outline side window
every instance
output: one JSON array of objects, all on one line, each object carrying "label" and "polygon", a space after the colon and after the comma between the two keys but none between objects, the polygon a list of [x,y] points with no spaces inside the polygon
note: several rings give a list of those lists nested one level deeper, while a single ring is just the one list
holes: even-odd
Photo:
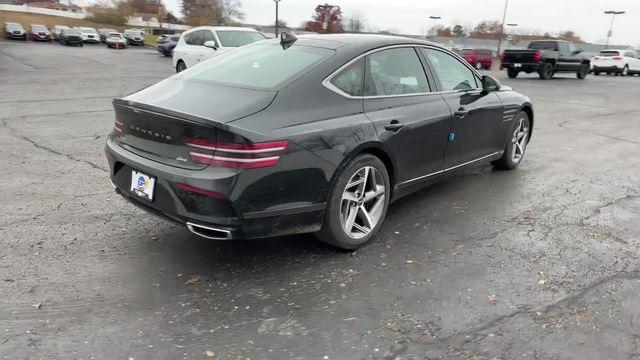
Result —
[{"label": "side window", "polygon": [[569,52],[571,55],[575,54],[575,53],[577,50],[576,46],[572,43],[570,43],[569,46]]},{"label": "side window", "polygon": [[345,93],[352,96],[363,96],[364,76],[365,61],[364,57],[343,70],[332,79],[331,83],[336,87]]},{"label": "side window", "polygon": [[377,52],[367,56],[368,65],[367,84],[365,94],[368,96],[382,96],[426,93],[430,91],[425,71],[415,50],[409,46],[405,48],[396,48]]},{"label": "side window", "polygon": [[425,49],[421,49],[431,64],[440,81],[443,91],[453,91],[474,89],[478,88],[477,79],[472,70],[450,55],[441,51]]},{"label": "side window", "polygon": [[185,36],[185,42],[190,45],[203,45],[204,43],[203,38],[204,40],[204,32],[203,30],[199,30],[186,35]]},{"label": "side window", "polygon": [[208,41],[212,41],[216,42],[216,46],[218,45],[216,41],[212,31],[208,30],[204,30],[202,31],[203,35],[203,38],[202,45],[204,45],[204,43]]}]

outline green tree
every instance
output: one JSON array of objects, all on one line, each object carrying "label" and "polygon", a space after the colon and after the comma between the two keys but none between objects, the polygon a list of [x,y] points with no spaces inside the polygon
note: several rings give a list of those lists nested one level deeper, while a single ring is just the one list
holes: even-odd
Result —
[{"label": "green tree", "polygon": [[463,26],[458,24],[454,26],[452,31],[454,36],[457,37],[464,37],[466,36],[466,32]]}]

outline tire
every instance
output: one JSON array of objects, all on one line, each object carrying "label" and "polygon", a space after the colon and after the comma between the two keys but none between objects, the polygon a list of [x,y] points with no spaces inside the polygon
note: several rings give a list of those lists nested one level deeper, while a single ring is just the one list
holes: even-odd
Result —
[{"label": "tire", "polygon": [[[385,219],[389,203],[391,186],[388,173],[385,166],[379,158],[369,154],[362,154],[351,160],[341,171],[337,177],[328,200],[322,228],[314,235],[322,241],[339,248],[352,250],[361,247],[372,239],[380,229]],[[347,223],[351,223],[350,230],[345,230],[349,227]],[[361,181],[364,176],[365,182]]]},{"label": "tire", "polygon": [[508,140],[504,150],[503,156],[499,159],[491,163],[495,168],[505,170],[513,170],[519,165],[524,157],[531,135],[531,130],[530,119],[526,112],[522,111],[515,117],[514,127]]},{"label": "tire", "polygon": [[519,71],[515,69],[511,68],[508,68],[507,73],[507,74],[509,78],[514,79],[518,77],[519,73]]},{"label": "tire", "polygon": [[80,43],[79,46],[82,47],[85,45],[82,43]]},{"label": "tire", "polygon": [[176,65],[176,73],[182,72],[183,71],[187,69],[186,64],[181,60],[179,60]]},{"label": "tire", "polygon": [[577,73],[576,75],[578,79],[585,80],[588,75],[590,66],[588,65],[590,64],[583,63],[585,64],[581,64],[580,69]]},{"label": "tire", "polygon": [[626,66],[622,69],[621,75],[624,76],[629,76],[629,69],[628,65],[624,65]]},{"label": "tire", "polygon": [[550,62],[545,62],[542,66],[540,70],[538,71],[540,79],[544,80],[548,80],[552,78],[553,76],[553,66]]},{"label": "tire", "polygon": [[484,68],[484,64],[483,66],[482,62],[478,62],[475,64],[475,68],[478,70],[482,70]]},{"label": "tire", "polygon": [[599,71],[595,71],[594,74],[595,76],[599,76],[600,74],[600,72]]}]

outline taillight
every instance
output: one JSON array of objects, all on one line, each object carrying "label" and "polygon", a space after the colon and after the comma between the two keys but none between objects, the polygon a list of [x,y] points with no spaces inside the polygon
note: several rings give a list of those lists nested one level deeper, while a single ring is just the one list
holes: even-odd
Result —
[{"label": "taillight", "polygon": [[601,58],[598,56],[594,56],[593,58],[594,60],[598,60]]},{"label": "taillight", "polygon": [[121,120],[116,118],[115,122],[114,131],[119,134],[123,132],[124,122]]},{"label": "taillight", "polygon": [[620,56],[614,56],[613,55],[612,60],[621,60],[624,58]]},{"label": "taillight", "polygon": [[534,61],[536,62],[540,62],[542,59],[542,53],[539,51],[537,51],[534,55]]},{"label": "taillight", "polygon": [[288,141],[279,141],[248,144],[226,143],[197,138],[192,138],[187,140],[186,145],[199,149],[212,151],[212,153],[207,153],[196,151],[189,151],[191,160],[197,163],[204,164],[210,164],[223,167],[238,168],[258,168],[275,166],[278,162],[281,154],[288,146]]}]

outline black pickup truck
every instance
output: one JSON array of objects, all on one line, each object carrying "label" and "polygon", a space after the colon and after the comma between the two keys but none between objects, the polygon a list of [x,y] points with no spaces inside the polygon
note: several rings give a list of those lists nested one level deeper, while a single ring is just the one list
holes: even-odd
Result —
[{"label": "black pickup truck", "polygon": [[501,57],[501,69],[507,69],[508,78],[516,78],[520,72],[532,73],[537,72],[542,80],[546,80],[551,79],[556,72],[571,72],[576,73],[579,79],[585,79],[590,70],[590,58],[584,54],[581,50],[577,49],[574,44],[567,41],[551,40],[544,40],[540,41],[532,41],[526,50],[506,50]]}]

